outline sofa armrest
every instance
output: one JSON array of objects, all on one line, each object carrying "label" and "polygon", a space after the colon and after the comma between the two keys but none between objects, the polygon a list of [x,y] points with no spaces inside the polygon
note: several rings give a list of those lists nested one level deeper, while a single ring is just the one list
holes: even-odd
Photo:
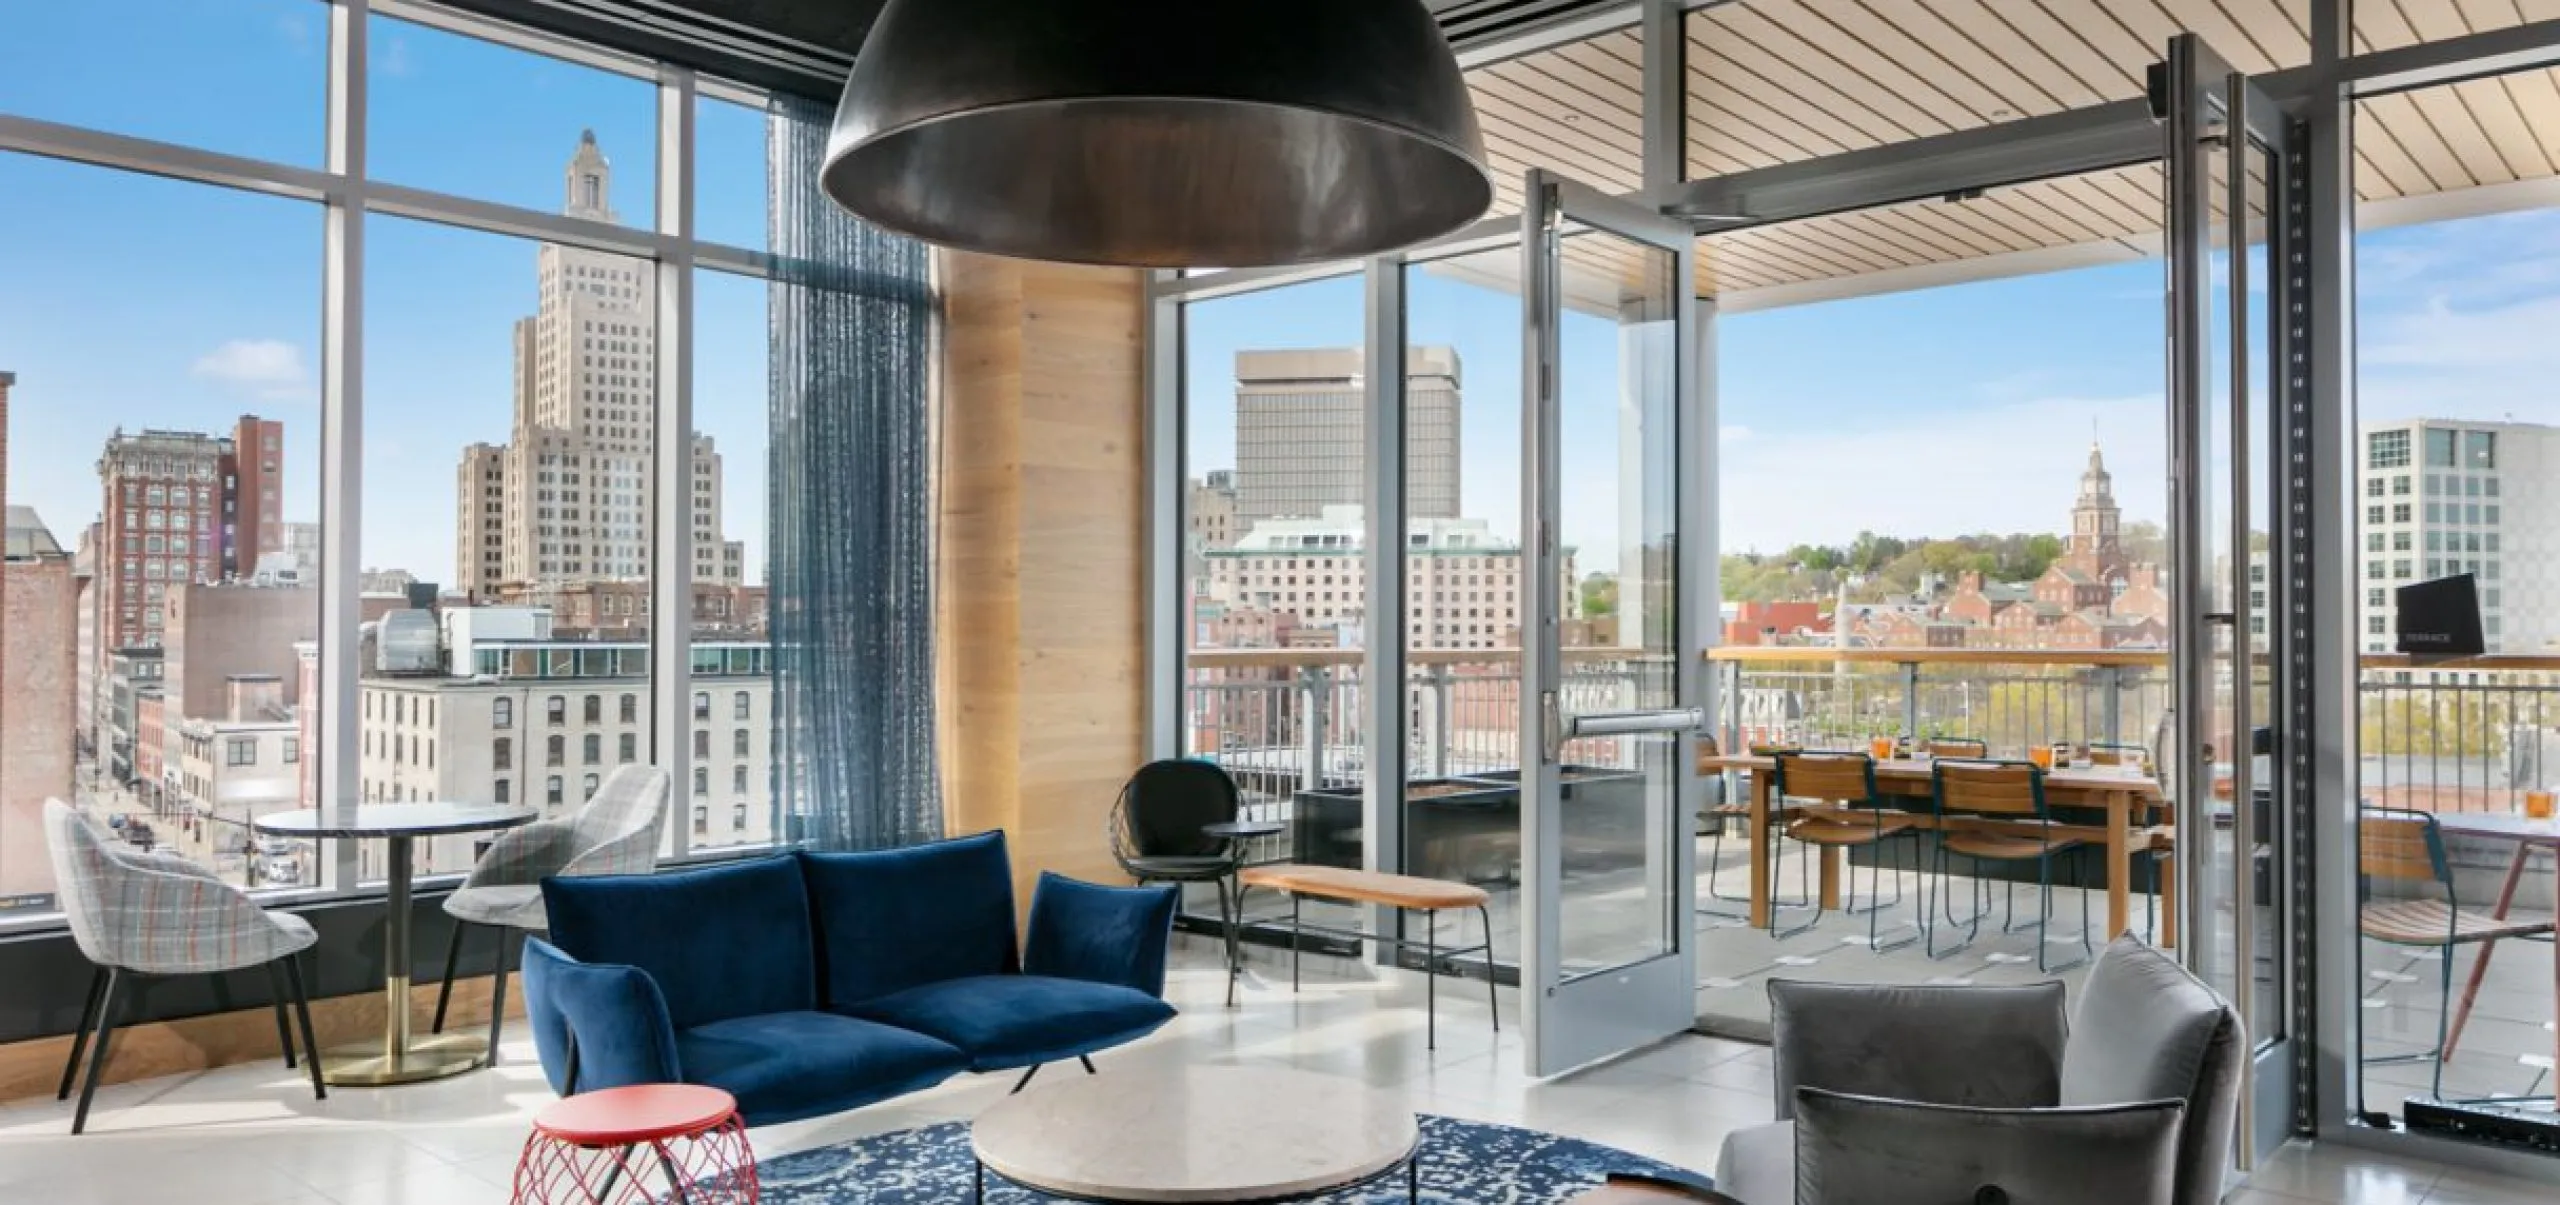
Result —
[{"label": "sofa armrest", "polygon": [[1174,887],[1111,887],[1088,883],[1044,871],[1035,889],[1023,964],[1024,973],[1125,986],[1156,996],[1162,996],[1171,928],[1179,899]]},{"label": "sofa armrest", "polygon": [[2027,1108],[2057,1105],[2067,1022],[2064,986],[2060,982],[1998,987],[1945,987],[1838,984],[1775,980],[1768,985],[1772,1007],[1775,1117],[1792,1119],[1797,1087],[1923,1103],[1991,1108]]},{"label": "sofa armrest", "polygon": [[528,939],[523,947],[522,970],[528,1016],[543,1069],[555,1090],[563,1095],[638,1084],[683,1082],[673,1028],[661,990],[643,969],[626,965],[581,963],[542,939]]}]

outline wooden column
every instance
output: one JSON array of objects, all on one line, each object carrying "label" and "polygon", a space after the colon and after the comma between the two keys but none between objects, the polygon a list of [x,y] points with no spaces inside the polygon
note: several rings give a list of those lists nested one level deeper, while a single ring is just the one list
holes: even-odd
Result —
[{"label": "wooden column", "polygon": [[954,835],[1000,828],[1008,832],[1021,908],[1042,869],[1099,881],[1120,881],[1103,830],[1119,786],[1145,758],[1144,615],[1143,280],[1136,271],[1084,268],[944,252],[935,265],[947,305],[939,489],[938,659],[941,752],[947,825]]}]

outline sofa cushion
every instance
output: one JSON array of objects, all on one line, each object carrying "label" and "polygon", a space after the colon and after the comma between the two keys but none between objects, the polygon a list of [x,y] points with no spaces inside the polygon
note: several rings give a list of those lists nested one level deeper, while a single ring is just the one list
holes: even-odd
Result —
[{"label": "sofa cushion", "polygon": [[1730,1132],[1723,1141],[1715,1174],[1716,1189],[1747,1205],[1794,1205],[1796,1197],[1796,1122],[1779,1121]]},{"label": "sofa cushion", "polygon": [[990,833],[887,850],[846,853],[801,853],[817,935],[820,980],[827,1006],[841,1009],[932,982],[1006,973],[1017,966],[1014,904],[1010,867],[1002,832]]},{"label": "sofa cushion", "polygon": [[2114,939],[2092,966],[2083,985],[2062,1064],[2060,1099],[2064,1105],[2099,1105],[2165,1099],[2185,1101],[2188,1115],[2181,1144],[2179,1202],[2210,1202],[2220,1199],[2225,1164],[2236,1121],[2241,1065],[2249,1056],[2242,1024],[2235,1010],[2170,956],[2127,934]]},{"label": "sofa cushion", "polygon": [[1775,1117],[1791,1118],[1796,1087],[1808,1086],[1836,1092],[1977,1107],[2034,1107],[2054,1104],[2066,1044],[2065,987],[2058,981],[2016,986],[1934,986],[1828,983],[1778,979],[1769,982],[1775,1061]]},{"label": "sofa cushion", "polygon": [[967,1059],[959,1050],[925,1035],[824,1012],[793,1011],[715,1021],[680,1032],[675,1040],[687,1081],[730,1091],[749,1124],[763,1125],[849,1109],[931,1086],[967,1068]]},{"label": "sofa cushion", "polygon": [[542,886],[552,943],[580,962],[633,965],[649,973],[664,997],[671,1023],[678,1031],[729,1018],[815,1009],[817,994],[809,904],[798,863],[785,855],[693,870],[647,875],[550,878]]},{"label": "sofa cushion", "polygon": [[1173,1007],[1152,995],[1121,986],[1029,975],[991,975],[923,985],[853,1007],[851,1015],[936,1037],[968,1053],[971,1070],[990,1071],[1069,1058],[1114,1046],[1149,1033],[1177,1014]]},{"label": "sofa cushion", "polygon": [[2172,1205],[2177,1141],[2183,1105],[2175,1099],[2088,1109],[2059,1108],[1981,1109],[1837,1094],[1811,1088],[1799,1090],[1796,1111],[1797,1205],[1974,1205],[1990,1200],[2012,1205]]}]

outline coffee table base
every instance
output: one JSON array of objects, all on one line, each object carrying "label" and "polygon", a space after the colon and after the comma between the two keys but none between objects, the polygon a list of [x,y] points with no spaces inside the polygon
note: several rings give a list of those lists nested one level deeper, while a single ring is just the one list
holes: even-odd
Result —
[{"label": "coffee table base", "polygon": [[331,1048],[322,1053],[322,1079],[332,1085],[375,1087],[420,1082],[456,1076],[485,1064],[489,1052],[485,1040],[475,1035],[446,1034],[412,1038],[401,1053],[394,1057],[380,1038]]},{"label": "coffee table base", "polygon": [[[1275,1197],[1243,1198],[1215,1198],[1233,1205],[1279,1205],[1286,1202],[1299,1202],[1363,1187],[1389,1179],[1401,1169],[1407,1181],[1409,1205],[1419,1205],[1419,1144],[1400,1161],[1366,1177],[1318,1189]],[[1024,1188],[1064,1200],[1090,1202],[1094,1205],[1130,1205],[1126,1201],[1116,1198],[1086,1196],[1034,1185],[1022,1184]],[[991,1173],[984,1161],[973,1157],[974,1180],[972,1200],[982,1205],[986,1198],[986,1181],[991,1174],[1000,1179],[1006,1179],[1001,1172]]]}]

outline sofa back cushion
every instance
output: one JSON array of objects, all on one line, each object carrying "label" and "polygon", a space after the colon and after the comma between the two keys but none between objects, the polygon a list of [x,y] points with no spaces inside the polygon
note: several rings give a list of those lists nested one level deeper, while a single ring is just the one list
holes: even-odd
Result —
[{"label": "sofa back cushion", "polygon": [[1828,983],[1779,979],[1768,983],[1772,1014],[1777,1119],[1792,1117],[1797,1087],[1979,1107],[2034,1107],[2054,1104],[2065,1043],[2065,986],[2060,982],[1994,986],[1928,986]]},{"label": "sofa back cushion", "polygon": [[1796,1102],[1797,1205],[1983,1205],[2172,1205],[2176,1146],[2183,1105],[2173,1100],[2090,1109],[1987,1109],[1909,1102],[1804,1089]]},{"label": "sofa back cushion", "polygon": [[2248,1053],[2240,1019],[2225,1001],[2168,955],[2127,934],[2114,940],[2093,964],[2082,987],[2062,1065],[2060,1100],[2064,1105],[2102,1105],[2169,1098],[2187,1102],[2180,1202],[2217,1200],[2236,1117],[2241,1063]]},{"label": "sofa back cushion", "polygon": [[798,862],[786,855],[711,867],[651,875],[556,877],[543,881],[551,943],[581,962],[624,964],[641,968],[655,981],[666,1002],[670,1022],[679,1030],[727,1018],[816,1008],[817,986],[809,903]]},{"label": "sofa back cushion", "polygon": [[821,979],[827,1007],[848,1008],[912,987],[966,977],[1007,973],[1017,969],[1016,923],[1009,858],[1001,831],[894,849],[851,853],[801,853],[817,933]]}]

